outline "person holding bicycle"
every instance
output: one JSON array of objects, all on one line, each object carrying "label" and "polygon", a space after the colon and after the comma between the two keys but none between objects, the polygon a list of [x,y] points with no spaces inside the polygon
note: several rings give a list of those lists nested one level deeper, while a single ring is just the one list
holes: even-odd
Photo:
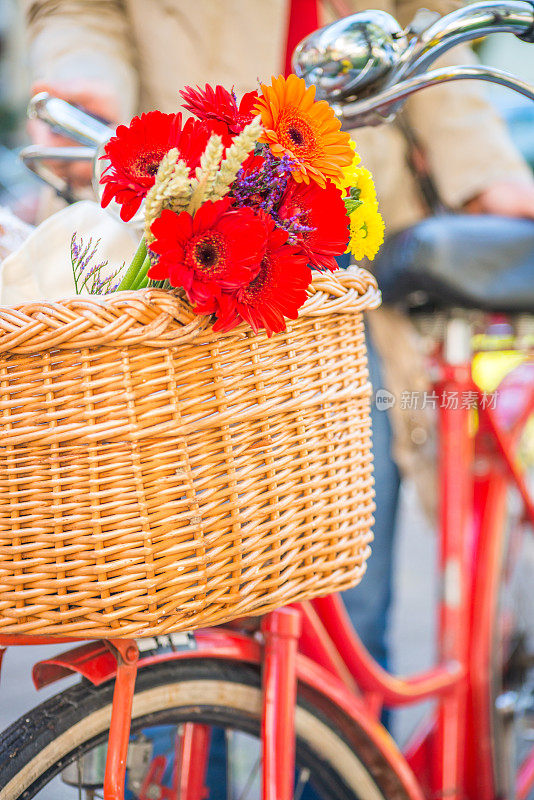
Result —
[{"label": "person holding bicycle", "polygon": [[[299,39],[335,15],[363,10],[369,4],[364,0],[320,4],[314,0],[201,0],[193,4],[175,0],[148,4],[139,0],[25,0],[34,92],[45,90],[76,104],[114,124],[128,121],[134,114],[157,107],[164,112],[175,109],[178,87],[185,84],[233,84],[238,95],[255,88],[258,75],[276,75]],[[425,153],[430,173],[445,205],[475,213],[534,218],[534,182],[529,169],[514,148],[502,122],[475,83],[465,83],[435,88],[408,100],[405,115]],[[392,456],[392,431],[388,414],[373,408],[373,427],[377,508],[373,552],[363,586],[346,592],[344,598],[351,619],[370,653],[385,667],[388,660],[386,633],[391,598],[392,554],[400,481],[399,469]],[[374,175],[382,214],[389,234],[418,222],[427,212],[419,194],[417,182],[408,165],[406,140],[398,127],[359,129],[355,136],[359,150]],[[381,326],[388,350],[379,354],[370,342],[370,372],[375,390],[383,384],[381,360],[388,374],[388,363],[395,362],[396,330],[401,321],[376,314],[373,327]],[[420,6],[417,0],[372,3],[390,12],[405,26]],[[63,168],[73,185],[88,182],[87,166]],[[41,144],[55,143],[54,134],[34,122],[31,136]],[[444,14],[452,9],[452,2],[431,2],[431,9]],[[454,50],[454,61],[465,61],[471,56]],[[412,465],[423,456],[415,454]]]}]

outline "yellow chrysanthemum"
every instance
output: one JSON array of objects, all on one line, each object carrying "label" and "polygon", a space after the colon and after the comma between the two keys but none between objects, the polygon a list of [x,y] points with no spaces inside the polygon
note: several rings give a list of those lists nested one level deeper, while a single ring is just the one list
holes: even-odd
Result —
[{"label": "yellow chrysanthemum", "polygon": [[364,203],[350,214],[350,239],[347,251],[353,255],[356,261],[360,261],[364,258],[371,260],[375,257],[384,239],[384,222],[378,210],[378,207],[376,203]]},{"label": "yellow chrysanthemum", "polygon": [[377,200],[375,185],[370,171],[362,167],[354,169],[354,182],[352,186],[356,187],[359,191],[358,199],[365,204],[369,203],[376,204]]},{"label": "yellow chrysanthemum", "polygon": [[351,138],[348,143],[353,152],[353,158],[351,163],[347,166],[343,167],[343,173],[342,178],[338,181],[336,181],[336,186],[340,189],[346,189],[356,185],[358,168],[361,160],[360,156],[356,150],[356,143]]}]

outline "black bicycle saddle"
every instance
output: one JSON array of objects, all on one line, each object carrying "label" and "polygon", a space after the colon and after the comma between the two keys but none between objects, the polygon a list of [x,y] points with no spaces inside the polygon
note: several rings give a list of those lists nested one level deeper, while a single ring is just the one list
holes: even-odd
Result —
[{"label": "black bicycle saddle", "polygon": [[518,313],[534,312],[534,221],[493,216],[457,215],[445,215],[427,219],[388,238],[372,265],[386,303],[402,303],[409,306],[425,305],[437,308],[463,307],[495,312]]}]

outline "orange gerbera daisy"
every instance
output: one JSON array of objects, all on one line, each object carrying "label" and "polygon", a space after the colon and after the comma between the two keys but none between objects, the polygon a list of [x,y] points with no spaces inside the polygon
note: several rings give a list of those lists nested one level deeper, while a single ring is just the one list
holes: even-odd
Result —
[{"label": "orange gerbera daisy", "polygon": [[264,130],[260,141],[267,142],[275,156],[288,156],[295,161],[294,180],[309,183],[311,178],[324,188],[328,178],[334,181],[341,180],[344,168],[353,162],[353,152],[349,145],[350,135],[340,131],[341,124],[326,101],[315,102],[315,87],[306,88],[305,80],[291,73],[286,79],[281,75],[277,78],[273,77],[271,86],[261,85],[262,94],[255,107],[256,113],[260,114]]}]

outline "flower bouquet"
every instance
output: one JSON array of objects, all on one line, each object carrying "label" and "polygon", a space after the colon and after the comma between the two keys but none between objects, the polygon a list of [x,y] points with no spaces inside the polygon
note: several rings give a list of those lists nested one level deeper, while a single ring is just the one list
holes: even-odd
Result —
[{"label": "flower bouquet", "polygon": [[307,88],[303,79],[294,76],[273,78],[270,86],[262,84],[260,93],[248,92],[238,105],[235,94],[221,86],[182,90],[183,107],[195,116],[183,122],[181,113],[164,114],[156,110],[134,118],[129,126],[120,126],[104,150],[109,164],[102,177],[104,207],[113,199],[121,206],[121,219],[130,220],[144,201],[145,235],[131,265],[118,285],[119,291],[150,286],[183,291],[195,314],[211,316],[214,331],[226,332],[245,322],[256,332],[264,328],[268,335],[286,330],[286,318],[295,319],[306,298],[313,271],[337,270],[336,257],[350,251],[356,258],[373,258],[382,242],[384,229],[370,172],[359,165],[360,159],[350,135],[340,131],[340,124],[327,102],[314,100],[315,87]]},{"label": "flower bouquet", "polygon": [[144,202],[144,236],[130,267],[106,272],[104,264],[94,264],[95,247],[72,240],[71,254],[78,297],[0,308],[0,575],[0,633],[92,638],[153,635],[215,624],[354,585],[361,579],[370,550],[373,499],[368,377],[362,311],[378,306],[380,298],[374,279],[363,268],[336,269],[336,258],[347,251],[372,258],[384,233],[372,181],[328,105],[293,74],[238,100],[223,87],[183,90],[184,106],[195,118],[152,111],[119,128],[106,147],[102,204],[119,203],[123,220],[132,219]]}]

